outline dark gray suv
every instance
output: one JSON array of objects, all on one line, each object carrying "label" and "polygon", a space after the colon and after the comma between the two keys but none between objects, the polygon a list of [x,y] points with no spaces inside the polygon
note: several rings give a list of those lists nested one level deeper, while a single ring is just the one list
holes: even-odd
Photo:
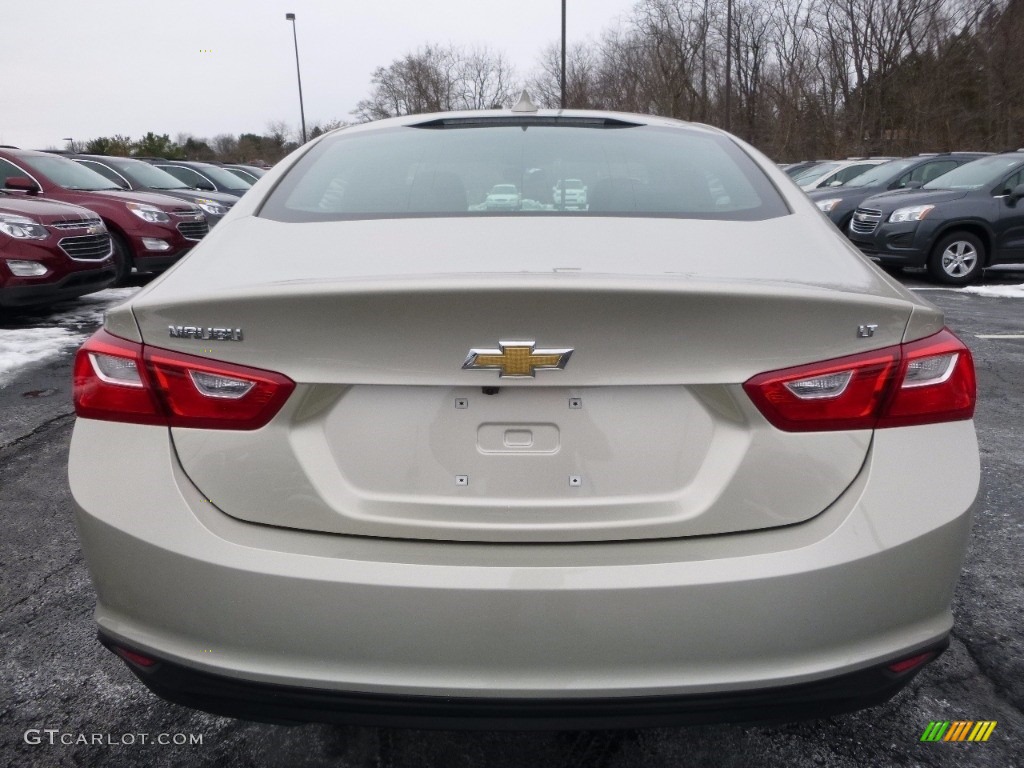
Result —
[{"label": "dark gray suv", "polygon": [[886,193],[867,198],[856,211],[846,234],[866,255],[887,266],[926,266],[932,279],[945,284],[963,285],[980,277],[983,269],[994,264],[1024,262],[1024,152],[1019,151],[985,157],[947,173],[917,189]]},{"label": "dark gray suv", "polygon": [[952,152],[932,155],[922,155],[894,160],[878,166],[848,181],[840,187],[809,191],[808,195],[841,231],[845,232],[856,208],[867,198],[883,192],[918,187],[966,163],[991,154],[979,152]]}]

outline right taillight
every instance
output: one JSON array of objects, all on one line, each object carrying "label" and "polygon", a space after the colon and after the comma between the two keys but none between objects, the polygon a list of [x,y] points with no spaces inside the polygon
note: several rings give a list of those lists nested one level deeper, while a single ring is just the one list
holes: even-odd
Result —
[{"label": "right taillight", "polygon": [[935,335],[916,341],[856,355],[764,373],[751,378],[742,386],[769,422],[783,431],[825,431],[880,428],[924,424],[968,419],[973,416],[976,394],[973,360],[967,347],[947,328]]},{"label": "right taillight", "polygon": [[880,416],[878,427],[892,427],[960,420],[973,418],[976,400],[976,384],[973,359],[969,350],[951,331],[945,329],[933,336],[902,345],[903,359],[900,374],[900,385],[894,389],[893,396]]},{"label": "right taillight", "polygon": [[216,429],[251,430],[261,428],[275,416],[296,386],[293,381],[278,373],[165,350],[122,339],[100,329],[79,351],[75,359],[73,396],[76,412],[80,416],[93,419],[168,426]]}]

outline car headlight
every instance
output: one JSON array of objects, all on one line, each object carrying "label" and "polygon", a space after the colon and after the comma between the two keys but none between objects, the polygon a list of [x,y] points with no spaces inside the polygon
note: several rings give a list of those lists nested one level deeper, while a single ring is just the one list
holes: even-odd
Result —
[{"label": "car headlight", "polygon": [[31,218],[17,215],[0,213],[0,231],[12,238],[19,239],[45,240],[50,236],[46,228]]},{"label": "car headlight", "polygon": [[910,222],[923,220],[936,207],[933,205],[922,205],[896,209],[889,217],[889,222]]},{"label": "car headlight", "polygon": [[841,198],[835,199],[820,200],[815,203],[819,210],[825,213],[830,213],[838,204],[842,202]]},{"label": "car headlight", "polygon": [[229,208],[221,203],[210,199],[201,198],[194,201],[203,211],[211,215],[220,216],[224,215],[228,212]]},{"label": "car headlight", "polygon": [[152,223],[167,223],[171,220],[168,214],[151,205],[127,202],[126,206],[133,214],[146,221]]}]

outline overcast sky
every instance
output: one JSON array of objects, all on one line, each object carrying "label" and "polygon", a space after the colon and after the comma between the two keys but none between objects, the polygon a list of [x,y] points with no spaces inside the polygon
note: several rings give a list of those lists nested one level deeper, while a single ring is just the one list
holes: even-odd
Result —
[{"label": "overcast sky", "polygon": [[[0,143],[27,148],[63,147],[65,136],[80,140],[120,133],[136,139],[147,131],[175,135],[181,132],[208,138],[220,133],[263,132],[270,121],[284,120],[297,129],[299,116],[292,28],[284,13],[295,12],[307,123],[335,119],[351,120],[356,103],[370,93],[372,71],[425,44],[485,45],[506,55],[523,79],[534,70],[540,50],[560,39],[560,0],[363,0],[86,0],[0,0],[0,80],[6,87],[0,106]],[[596,40],[605,28],[624,24],[634,0],[568,0],[568,42]]]}]

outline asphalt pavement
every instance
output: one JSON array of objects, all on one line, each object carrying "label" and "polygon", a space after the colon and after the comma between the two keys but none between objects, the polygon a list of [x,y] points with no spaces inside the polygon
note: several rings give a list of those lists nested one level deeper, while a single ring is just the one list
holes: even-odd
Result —
[{"label": "asphalt pavement", "polygon": [[[1024,635],[1021,628],[1024,587],[1024,340],[1005,337],[1024,333],[1024,299],[992,298],[931,288],[909,276],[905,279],[947,312],[947,322],[973,350],[978,373],[979,401],[976,418],[982,456],[983,483],[969,551],[954,605],[956,623],[950,649],[890,703],[854,714],[771,727],[731,725],[613,731],[528,733],[424,731],[310,725],[290,728],[213,717],[154,698],[96,639],[92,617],[94,595],[77,542],[66,475],[67,450],[74,419],[70,399],[71,347],[23,370],[0,387],[0,697],[0,765],[15,766],[434,766],[441,767],[556,766],[647,768],[694,766],[1024,766]],[[921,742],[922,731],[935,720],[997,721],[990,740],[983,743]],[[1004,271],[986,278],[990,284],[1024,284],[1024,271]],[[0,331],[49,320],[39,315],[0,322]],[[959,461],[958,455],[936,455],[937,465]]]}]

